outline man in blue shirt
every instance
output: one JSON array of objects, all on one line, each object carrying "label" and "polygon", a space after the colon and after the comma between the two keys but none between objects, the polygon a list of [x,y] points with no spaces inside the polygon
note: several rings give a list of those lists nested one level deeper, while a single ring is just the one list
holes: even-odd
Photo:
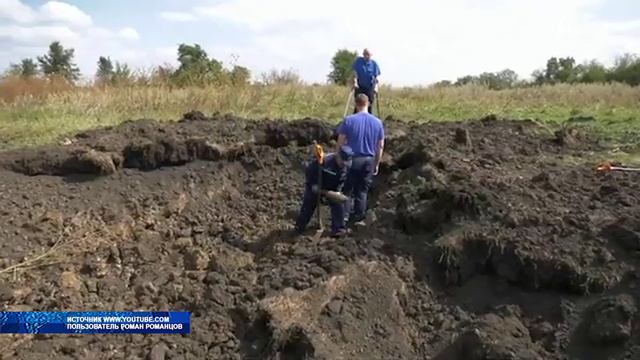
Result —
[{"label": "man in blue shirt", "polygon": [[[363,52],[363,56],[356,59],[352,65],[352,69],[354,72],[354,89],[355,95],[366,94],[369,100],[368,112],[372,114],[372,109],[376,93],[377,95],[378,77],[380,74],[380,70],[376,61],[371,59],[371,52],[366,48]],[[356,107],[354,114],[358,111]]]},{"label": "man in blue shirt", "polygon": [[381,120],[366,111],[370,104],[366,95],[360,94],[355,98],[357,113],[346,117],[337,129],[338,139],[338,146],[348,145],[353,151],[353,159],[351,168],[348,175],[344,190],[344,194],[350,197],[345,207],[346,214],[354,222],[359,222],[365,219],[367,207],[367,200],[368,192],[373,182],[373,178],[378,172],[384,149],[384,127]]},{"label": "man in blue shirt", "polygon": [[[296,221],[295,229],[298,234],[302,234],[310,221],[317,207],[318,191],[325,190],[342,192],[352,160],[353,152],[351,148],[347,146],[341,146],[338,152],[325,155],[322,167],[322,189],[318,189],[319,171],[319,166],[318,162],[314,160],[307,166],[305,188],[303,199],[299,215]],[[336,237],[342,236],[346,234],[345,223],[345,209],[344,204],[329,202],[331,213],[331,236]]]}]

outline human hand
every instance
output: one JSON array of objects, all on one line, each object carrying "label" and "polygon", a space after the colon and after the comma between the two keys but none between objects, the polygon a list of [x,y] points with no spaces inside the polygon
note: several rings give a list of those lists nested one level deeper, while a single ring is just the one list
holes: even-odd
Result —
[{"label": "human hand", "polygon": [[373,175],[375,176],[378,175],[379,171],[379,165],[376,165]]}]

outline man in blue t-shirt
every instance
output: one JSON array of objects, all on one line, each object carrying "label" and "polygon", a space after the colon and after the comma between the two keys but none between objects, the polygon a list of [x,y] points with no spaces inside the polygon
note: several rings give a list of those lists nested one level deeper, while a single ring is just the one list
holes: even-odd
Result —
[{"label": "man in blue t-shirt", "polygon": [[384,127],[381,120],[366,111],[370,104],[367,95],[360,94],[355,97],[357,113],[346,117],[337,129],[338,139],[338,146],[348,145],[353,151],[352,165],[347,178],[343,193],[351,198],[346,204],[345,215],[350,217],[349,221],[358,222],[364,220],[366,216],[368,192],[372,184],[374,175],[377,176],[384,149]]},{"label": "man in blue t-shirt", "polygon": [[[368,112],[372,114],[372,109],[378,87],[378,77],[380,74],[380,70],[376,61],[371,59],[371,52],[366,48],[363,52],[363,56],[356,59],[352,65],[352,69],[354,72],[354,88],[355,96],[362,94],[366,94],[369,100]],[[356,107],[354,114],[358,111]]]}]

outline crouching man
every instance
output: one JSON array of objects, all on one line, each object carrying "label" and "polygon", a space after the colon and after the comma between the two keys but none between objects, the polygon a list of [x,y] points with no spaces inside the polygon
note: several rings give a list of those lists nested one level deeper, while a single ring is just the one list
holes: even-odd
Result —
[{"label": "crouching man", "polygon": [[[299,235],[304,232],[316,209],[317,205],[319,191],[323,193],[324,200],[329,204],[331,211],[331,237],[340,237],[346,235],[345,220],[345,209],[344,204],[339,198],[350,168],[353,155],[352,149],[345,145],[340,147],[338,152],[325,155],[323,165],[319,165],[317,161],[313,161],[306,169],[306,175],[305,188],[301,208],[295,226],[295,230]],[[322,166],[322,189],[318,188],[319,180],[319,166]],[[333,194],[325,192],[327,191],[334,192]]]}]

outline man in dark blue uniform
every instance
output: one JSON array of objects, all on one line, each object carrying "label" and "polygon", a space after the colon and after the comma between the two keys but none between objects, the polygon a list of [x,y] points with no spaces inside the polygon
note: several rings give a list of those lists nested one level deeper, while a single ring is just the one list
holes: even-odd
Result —
[{"label": "man in dark blue uniform", "polygon": [[367,108],[370,104],[366,95],[360,93],[355,100],[358,112],[345,118],[338,128],[338,146],[348,145],[353,151],[353,161],[344,190],[345,195],[350,197],[345,206],[346,216],[350,217],[350,221],[358,223],[364,220],[366,216],[368,193],[373,181],[374,176],[378,174],[378,170],[382,159],[384,146],[384,127],[381,120],[367,112]]},{"label": "man in dark blue uniform", "polygon": [[[327,154],[324,158],[322,165],[315,161],[308,165],[306,172],[306,176],[305,189],[302,204],[299,215],[296,222],[295,229],[298,234],[302,234],[310,221],[317,206],[318,196],[318,192],[323,190],[341,192],[345,183],[352,159],[353,153],[352,149],[348,146],[341,146],[338,152]],[[345,223],[345,208],[343,203],[336,203],[329,201],[329,205],[331,210],[331,236],[336,237],[342,236],[346,234]],[[319,180],[319,166],[322,166],[322,183],[322,189],[318,188]]]},{"label": "man in dark blue uniform", "polygon": [[[355,97],[360,94],[366,94],[369,100],[368,112],[371,114],[374,101],[377,93],[378,83],[378,78],[380,75],[380,69],[375,60],[371,59],[371,52],[366,48],[363,52],[363,56],[356,59],[352,65],[352,69],[354,72],[354,86]],[[354,113],[358,113],[358,108],[354,109]]]}]

